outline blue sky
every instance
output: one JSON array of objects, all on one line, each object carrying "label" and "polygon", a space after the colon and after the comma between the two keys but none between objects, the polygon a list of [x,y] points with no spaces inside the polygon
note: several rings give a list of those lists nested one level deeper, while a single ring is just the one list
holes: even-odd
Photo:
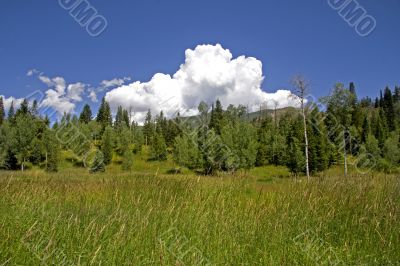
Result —
[{"label": "blue sky", "polygon": [[[229,49],[234,58],[243,55],[256,58],[262,62],[264,79],[262,89],[270,93],[282,88],[290,88],[289,79],[298,72],[307,77],[312,83],[311,92],[317,96],[327,95],[335,82],[355,82],[358,94],[376,96],[378,91],[387,85],[393,86],[400,83],[400,23],[398,17],[400,9],[400,0],[362,0],[358,1],[377,22],[377,28],[367,37],[361,37],[325,1],[312,0],[308,1],[284,0],[278,1],[256,0],[251,1],[219,0],[194,1],[190,0],[102,1],[89,1],[107,20],[108,26],[99,37],[92,37],[54,0],[31,1],[13,0],[1,0],[0,5],[0,96],[21,98],[37,89],[45,92],[49,87],[34,76],[26,76],[27,70],[36,69],[48,77],[62,76],[68,83],[81,82],[96,87],[102,81],[116,78],[131,77],[133,81],[149,81],[155,73],[174,74],[185,60],[185,50],[203,44],[221,44],[224,49]],[[78,110],[86,100],[93,106],[98,106],[83,96],[83,100],[77,103]],[[98,91],[98,98],[102,97],[108,90]]]}]

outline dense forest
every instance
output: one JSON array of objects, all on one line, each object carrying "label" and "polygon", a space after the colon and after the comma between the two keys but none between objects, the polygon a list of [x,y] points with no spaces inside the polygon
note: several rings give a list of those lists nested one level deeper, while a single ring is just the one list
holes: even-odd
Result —
[{"label": "dense forest", "polygon": [[58,171],[62,153],[71,153],[76,167],[87,167],[91,172],[104,171],[114,158],[121,158],[121,170],[129,171],[135,162],[135,154],[141,152],[142,147],[149,147],[150,151],[148,160],[166,160],[171,157],[179,167],[185,167],[201,174],[211,174],[221,171],[233,171],[267,165],[279,165],[286,166],[295,174],[303,174],[320,172],[334,165],[342,164],[345,170],[350,163],[362,171],[373,169],[386,172],[395,172],[399,170],[400,154],[400,87],[385,88],[376,99],[366,98],[358,99],[354,83],[350,83],[348,88],[342,84],[336,84],[330,96],[321,98],[317,103],[304,100],[301,109],[289,108],[278,110],[260,110],[255,117],[250,118],[246,106],[228,106],[225,110],[219,100],[209,106],[203,102],[198,107],[199,115],[189,119],[178,115],[172,119],[167,119],[162,112],[154,117],[149,109],[143,126],[133,121],[129,112],[119,107],[114,118],[108,103],[104,98],[95,117],[88,104],[84,106],[83,110],[79,116],[64,114],[61,120],[51,123],[48,117],[44,117],[39,113],[38,103],[24,100],[17,110],[12,103],[6,115],[2,97],[0,100],[0,168],[10,170],[22,170],[35,166],[51,171]]}]

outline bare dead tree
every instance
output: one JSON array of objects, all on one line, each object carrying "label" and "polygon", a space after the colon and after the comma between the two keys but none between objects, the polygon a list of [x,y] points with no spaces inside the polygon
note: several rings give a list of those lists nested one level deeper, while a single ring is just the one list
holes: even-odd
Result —
[{"label": "bare dead tree", "polygon": [[310,85],[308,81],[302,76],[300,75],[295,75],[292,80],[292,84],[294,87],[294,93],[296,97],[300,102],[301,112],[303,119],[304,134],[305,142],[305,146],[306,168],[306,172],[308,180],[310,180],[309,161],[309,156],[308,149],[309,147],[307,131],[307,116],[305,108],[305,97],[308,92]]}]

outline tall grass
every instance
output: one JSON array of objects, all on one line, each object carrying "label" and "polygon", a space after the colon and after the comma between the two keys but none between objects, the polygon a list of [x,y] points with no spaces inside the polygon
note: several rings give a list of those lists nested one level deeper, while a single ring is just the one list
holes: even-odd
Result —
[{"label": "tall grass", "polygon": [[311,181],[285,179],[278,182],[259,182],[244,175],[221,178],[167,175],[147,176],[102,174],[96,175],[66,171],[52,175],[32,172],[23,174],[0,172],[0,265],[59,264],[148,265],[208,265],[220,264],[235,265],[304,265],[327,264],[332,265],[363,264],[388,265],[400,262],[400,179],[395,176],[381,175],[315,178]]}]

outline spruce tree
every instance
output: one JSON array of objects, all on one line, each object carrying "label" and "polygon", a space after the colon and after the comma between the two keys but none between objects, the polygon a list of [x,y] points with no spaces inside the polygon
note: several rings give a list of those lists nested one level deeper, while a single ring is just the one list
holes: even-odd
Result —
[{"label": "spruce tree", "polygon": [[363,126],[362,124],[361,138],[361,142],[364,143],[366,142],[368,135],[372,134],[371,133],[371,129],[369,121],[367,114],[364,119]]},{"label": "spruce tree", "polygon": [[102,152],[98,150],[97,150],[95,154],[94,159],[90,167],[89,171],[90,173],[105,172],[104,156]]},{"label": "spruce tree", "polygon": [[154,133],[154,125],[152,119],[152,115],[150,109],[149,109],[146,115],[146,116],[143,128],[143,132],[145,140],[145,144],[148,145],[152,143],[152,141]]},{"label": "spruce tree", "polygon": [[57,172],[58,170],[59,158],[59,144],[55,135],[51,130],[47,129],[44,134],[45,157],[45,170],[49,172]]},{"label": "spruce tree", "polygon": [[392,94],[391,90],[387,87],[386,87],[384,91],[383,102],[383,109],[385,112],[386,120],[388,127],[388,129],[390,132],[395,130],[396,129],[395,120],[394,106]]},{"label": "spruce tree", "polygon": [[114,127],[120,129],[121,129],[121,128],[123,124],[123,110],[122,106],[118,106],[117,111],[115,118]]},{"label": "spruce tree", "polygon": [[14,103],[12,100],[10,107],[8,111],[8,115],[7,117],[10,122],[10,123],[14,124],[12,123],[15,122],[15,114]]},{"label": "spruce tree", "polygon": [[103,129],[104,129],[108,126],[112,126],[112,118],[111,109],[109,104],[105,99],[105,97],[103,97],[101,105],[100,105],[96,120],[102,125]]},{"label": "spruce tree", "polygon": [[92,112],[90,106],[87,104],[86,103],[80,115],[79,120],[80,123],[87,124],[92,120]]},{"label": "spruce tree", "polygon": [[103,156],[104,162],[105,166],[106,165],[110,164],[112,160],[113,150],[112,136],[113,132],[112,128],[109,126],[107,126],[103,134],[102,140],[101,151]]},{"label": "spruce tree", "polygon": [[32,116],[37,118],[38,117],[39,117],[38,103],[36,99],[35,99],[32,104],[32,107],[30,108],[30,112],[32,115]]},{"label": "spruce tree", "polygon": [[23,115],[21,114],[16,118],[16,144],[17,156],[19,163],[21,166],[21,170],[24,171],[27,160],[31,152],[32,148],[32,143],[35,137],[36,133],[35,124],[33,120],[27,115]]},{"label": "spruce tree", "polygon": [[165,143],[164,137],[162,136],[161,132],[156,132],[154,136],[154,138],[151,145],[151,159],[159,161],[165,161],[167,158],[167,147]]},{"label": "spruce tree", "polygon": [[123,110],[122,119],[124,125],[128,128],[130,128],[130,119],[129,114],[127,110]]},{"label": "spruce tree", "polygon": [[219,135],[221,135],[221,131],[225,124],[223,107],[222,106],[221,102],[217,99],[215,107],[215,110],[214,107],[212,109],[209,127],[210,129],[214,129],[215,133]]},{"label": "spruce tree", "polygon": [[131,150],[127,149],[125,149],[125,151],[123,155],[122,166],[121,164],[122,170],[127,171],[131,171],[133,164],[133,154]]}]

